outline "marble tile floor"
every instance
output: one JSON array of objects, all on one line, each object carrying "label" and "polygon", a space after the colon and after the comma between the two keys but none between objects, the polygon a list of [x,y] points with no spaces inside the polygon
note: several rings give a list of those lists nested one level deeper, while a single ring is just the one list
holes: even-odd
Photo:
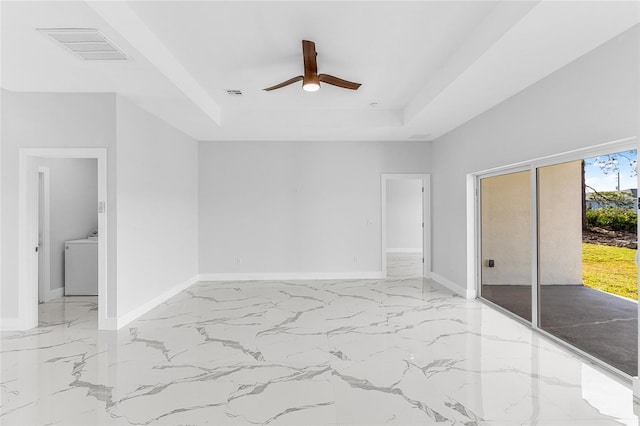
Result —
[{"label": "marble tile floor", "polygon": [[0,425],[265,425],[422,425],[426,424],[461,425],[638,425],[629,386],[483,303],[459,297],[432,281],[419,278],[390,278],[386,280],[283,282],[204,282],[196,284],[117,332],[97,332],[95,297],[66,297],[40,306],[40,327],[26,332],[1,333]]}]

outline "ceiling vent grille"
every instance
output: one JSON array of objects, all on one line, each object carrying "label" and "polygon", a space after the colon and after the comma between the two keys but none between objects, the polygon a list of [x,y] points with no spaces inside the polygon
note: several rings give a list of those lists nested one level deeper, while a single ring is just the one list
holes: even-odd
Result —
[{"label": "ceiling vent grille", "polygon": [[42,28],[38,30],[66,48],[84,60],[126,60],[130,58],[119,48],[96,29],[66,28]]},{"label": "ceiling vent grille", "polygon": [[240,96],[242,95],[242,91],[238,89],[226,89],[226,93],[231,96]]}]

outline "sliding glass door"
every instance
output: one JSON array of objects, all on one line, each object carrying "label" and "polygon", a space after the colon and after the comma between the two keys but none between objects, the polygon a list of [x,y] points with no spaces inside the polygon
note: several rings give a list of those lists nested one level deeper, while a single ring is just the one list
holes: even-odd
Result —
[{"label": "sliding glass door", "polygon": [[480,176],[478,180],[479,241],[477,266],[481,297],[531,324],[535,328],[571,346],[585,355],[629,376],[638,376],[638,271],[636,266],[638,193],[635,150],[606,152],[555,163],[549,161],[497,175]]}]

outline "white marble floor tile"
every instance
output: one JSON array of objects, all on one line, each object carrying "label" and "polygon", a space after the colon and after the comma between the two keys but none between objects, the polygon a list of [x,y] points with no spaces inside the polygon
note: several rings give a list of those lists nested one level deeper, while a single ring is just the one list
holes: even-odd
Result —
[{"label": "white marble floor tile", "polygon": [[629,385],[595,367],[481,302],[459,298],[435,283],[401,272],[412,265],[405,263],[394,268],[398,274],[386,280],[198,283],[117,332],[97,332],[96,298],[66,297],[40,306],[40,327],[24,333],[2,333],[0,344],[0,424],[5,425],[138,425],[151,424],[184,425],[210,424],[219,425],[275,424],[298,425],[412,425],[433,424],[495,425],[529,424],[544,425],[638,425]]}]

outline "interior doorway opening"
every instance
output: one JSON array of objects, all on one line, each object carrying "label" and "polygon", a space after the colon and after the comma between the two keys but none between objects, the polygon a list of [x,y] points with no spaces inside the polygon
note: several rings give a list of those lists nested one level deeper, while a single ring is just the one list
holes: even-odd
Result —
[{"label": "interior doorway opening", "polygon": [[382,272],[385,277],[399,278],[422,277],[430,278],[431,271],[430,234],[430,176],[426,174],[382,174],[382,181]]},{"label": "interior doorway opening", "polygon": [[[71,293],[70,278],[74,269],[69,266],[71,243],[81,243],[84,255],[76,256],[75,266],[86,272],[79,280],[76,276],[77,299],[73,303],[97,312],[96,327],[100,329],[110,329],[107,317],[107,241],[106,201],[107,197],[106,148],[52,148],[48,149],[20,149],[19,211],[20,215],[19,228],[19,313],[21,329],[35,328],[40,323],[57,322],[60,318],[39,318],[39,304],[58,301],[62,307],[57,312],[63,315],[69,315],[69,306],[64,307],[60,297]],[[55,309],[46,309],[47,312],[57,315]]]}]

